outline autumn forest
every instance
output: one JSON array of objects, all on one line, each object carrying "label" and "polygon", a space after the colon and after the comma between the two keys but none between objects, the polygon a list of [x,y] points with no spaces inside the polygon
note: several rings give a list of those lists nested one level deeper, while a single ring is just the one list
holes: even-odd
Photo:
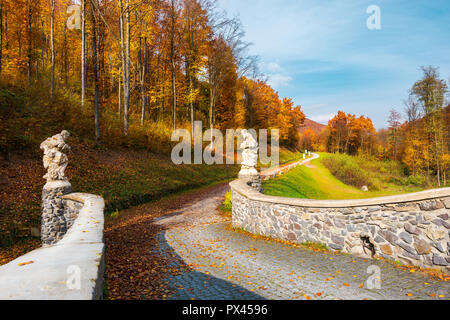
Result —
[{"label": "autumn forest", "polygon": [[[202,121],[203,129],[260,129],[279,129],[281,168],[270,168],[267,181],[261,182],[258,172],[252,177],[275,196],[329,200],[363,199],[408,193],[450,186],[450,77],[427,60],[423,66],[404,64],[416,73],[403,84],[406,90],[397,94],[403,105],[381,106],[375,111],[357,103],[358,114],[329,94],[326,106],[333,108],[323,124],[312,121],[303,98],[308,88],[291,85],[298,93],[297,97],[284,97],[264,72],[263,59],[253,54],[252,43],[248,42],[241,19],[221,9],[217,0],[0,0],[0,267],[41,246],[44,175],[42,142],[52,136],[65,147],[58,166],[74,191],[100,196],[104,201],[107,284],[104,294],[107,299],[164,299],[170,294],[163,279],[170,271],[172,252],[159,256],[161,232],[166,233],[179,217],[194,216],[181,222],[191,236],[202,233],[193,224],[203,225],[209,218],[230,220],[233,207],[229,182],[237,178],[240,168],[235,165],[176,165],[169,156],[177,143],[171,140],[175,129],[194,130],[194,122]],[[253,242],[242,238],[246,261],[256,256]],[[252,143],[253,171],[268,169],[258,162],[257,143]],[[405,248],[412,248],[412,236],[417,249],[416,232],[408,230]],[[323,279],[328,280],[329,267],[334,255],[324,258]],[[335,79],[326,79],[330,89],[339,91],[340,71]],[[303,83],[313,82],[311,72],[297,73]],[[224,233],[245,237],[244,229],[232,231],[230,222]],[[318,89],[320,101],[329,93],[320,80]],[[434,242],[436,257],[441,259],[443,241]],[[372,244],[366,236],[354,233],[363,246]],[[323,245],[306,242],[314,251],[322,252]],[[381,113],[386,128],[376,128],[377,118]],[[383,66],[378,73],[383,83],[386,78],[384,71],[390,66]],[[370,94],[383,96],[368,82]],[[311,13],[318,11],[320,1],[312,5]],[[210,254],[206,247],[200,247],[201,256]],[[346,90],[358,92],[353,81]],[[438,219],[433,221],[438,227],[448,223]],[[342,269],[351,269],[348,262],[343,262]],[[360,33],[373,32],[363,26]],[[305,149],[315,153],[306,158]],[[293,168],[287,173],[283,172],[283,166]],[[234,256],[227,252],[224,261]],[[347,296],[354,298],[354,290]]]},{"label": "autumn forest", "polygon": [[[281,144],[288,148],[342,153],[402,162],[408,175],[422,177],[437,186],[447,184],[450,161],[450,108],[447,101],[448,81],[441,79],[438,67],[422,67],[423,78],[411,84],[410,92],[405,92],[405,106],[397,107],[387,114],[388,128],[377,131],[369,117],[339,111],[323,130],[302,129],[306,117],[300,106],[295,106],[292,99],[282,97],[268,84],[267,77],[259,71],[258,58],[249,53],[250,44],[244,40],[245,33],[239,19],[219,10],[214,0],[84,0],[77,2],[66,0],[0,0],[0,71],[3,96],[1,130],[0,149],[5,158],[14,150],[27,147],[47,135],[44,127],[58,127],[63,122],[80,140],[94,141],[96,145],[129,147],[167,154],[170,149],[170,135],[174,128],[191,128],[195,120],[202,120],[205,127],[224,129],[232,128],[279,129]],[[31,110],[14,107],[12,100],[20,91],[26,91]],[[27,118],[32,112],[34,120]]]}]

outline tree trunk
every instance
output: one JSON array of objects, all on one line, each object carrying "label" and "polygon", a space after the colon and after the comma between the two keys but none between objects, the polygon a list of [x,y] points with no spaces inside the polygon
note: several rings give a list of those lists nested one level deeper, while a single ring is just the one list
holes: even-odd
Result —
[{"label": "tree trunk", "polygon": [[[215,129],[214,128],[215,123],[215,111],[216,89],[212,87],[211,89],[210,87],[210,107],[209,114],[210,126],[211,130]],[[213,133],[214,132],[211,132],[211,138],[212,140]]]},{"label": "tree trunk", "polygon": [[130,65],[129,63],[130,47],[130,22],[129,7],[128,0],[125,1],[125,9],[123,5],[123,0],[119,0],[120,10],[120,25],[121,49],[123,77],[124,99],[123,112],[124,110],[124,135],[127,136],[128,135],[129,121],[129,112],[130,90],[130,73],[129,69]]},{"label": "tree trunk", "polygon": [[192,94],[193,96],[193,82],[192,77],[191,62],[190,57],[188,57],[186,63],[186,70],[188,81],[188,96],[189,94],[188,108],[190,113],[190,117],[192,134],[194,133],[195,117],[195,112],[193,100]]},{"label": "tree trunk", "polygon": [[54,32],[54,28],[55,8],[55,0],[51,0],[51,25],[50,29],[51,47],[51,82],[50,95],[52,99],[53,97],[55,82],[55,53]]},{"label": "tree trunk", "polygon": [[85,38],[86,32],[85,28],[86,14],[86,0],[81,0],[81,31],[82,35],[81,48],[81,104],[83,108],[85,104]]},{"label": "tree trunk", "polygon": [[435,150],[434,151],[436,166],[438,187],[442,186],[441,185],[440,166],[439,156],[440,158],[439,141],[438,137],[439,131],[438,125],[436,122],[436,116],[438,116],[435,112],[430,114],[431,119],[432,123],[431,122],[432,127],[433,135],[432,139],[434,139],[434,146]]},{"label": "tree trunk", "polygon": [[1,78],[2,68],[2,61],[3,37],[3,0],[0,0],[0,76]]},{"label": "tree trunk", "polygon": [[195,112],[192,94],[193,94],[193,69],[192,71],[194,44],[195,46],[194,39],[194,32],[192,26],[192,20],[191,3],[189,3],[186,9],[187,13],[186,15],[187,19],[186,19],[188,38],[187,36],[188,48],[189,48],[186,59],[186,66],[187,66],[186,70],[188,78],[189,98],[189,106],[190,112],[191,128],[193,134],[195,129],[194,123],[195,125]]},{"label": "tree trunk", "polygon": [[121,116],[122,107],[121,104],[122,99],[121,88],[122,84],[120,78],[121,69],[119,70],[118,83],[118,109],[119,119]]},{"label": "tree trunk", "polygon": [[122,80],[124,88],[125,90],[125,76],[126,78],[125,71],[126,67],[125,60],[125,50],[124,21],[124,16],[123,1],[119,0],[120,12],[119,20],[120,42],[120,51],[122,66],[122,76],[123,80]]},{"label": "tree trunk", "polygon": [[[195,124],[195,114],[194,105],[192,100],[192,96],[190,98],[190,114],[192,130],[192,136],[193,136]],[[192,95],[192,79],[191,75],[189,75],[189,81],[190,95]]]},{"label": "tree trunk", "polygon": [[27,59],[27,83],[29,87],[31,83],[31,77],[32,57],[32,15],[31,0],[27,0],[28,8],[28,19],[27,24],[28,38]]},{"label": "tree trunk", "polygon": [[65,24],[64,25],[64,30],[63,51],[64,58],[63,61],[64,78],[64,82],[66,89],[68,86],[68,81],[69,81],[68,77],[69,69],[67,47],[67,28]]},{"label": "tree trunk", "polygon": [[94,102],[95,124],[95,135],[97,143],[100,139],[100,121],[99,116],[100,118],[99,109],[99,66],[98,62],[99,62],[97,46],[97,39],[98,27],[96,19],[95,14],[94,8],[92,6],[92,39],[93,61],[94,85]]},{"label": "tree trunk", "polygon": [[347,137],[345,143],[344,149],[344,153],[350,154],[349,153],[349,145],[350,139],[352,132],[352,130],[349,130],[348,134],[347,132]]},{"label": "tree trunk", "polygon": [[170,50],[171,60],[172,83],[172,112],[173,120],[172,118],[173,124],[173,130],[176,130],[177,125],[176,122],[177,103],[176,92],[176,72],[175,49],[175,26],[176,18],[175,13],[176,15],[175,8],[175,0],[171,0],[172,9],[171,16],[171,46]]},{"label": "tree trunk", "polygon": [[128,1],[125,2],[125,9],[124,7],[123,0],[119,0],[120,12],[120,18],[119,22],[120,28],[120,47],[122,63],[122,73],[123,79],[124,97],[123,95],[124,102],[123,106],[124,116],[124,135],[128,136],[129,119],[129,69],[129,24]]},{"label": "tree trunk", "polygon": [[446,174],[446,170],[443,170],[443,181],[445,187],[447,185]]},{"label": "tree trunk", "polygon": [[5,49],[7,50],[9,49],[8,26],[8,12],[6,8],[4,10],[4,31],[5,45]]},{"label": "tree trunk", "polygon": [[177,126],[176,119],[177,106],[176,91],[176,81],[175,70],[174,72],[175,67],[173,65],[172,70],[172,98],[173,106],[172,104],[173,123],[173,130],[176,130]]},{"label": "tree trunk", "polygon": [[130,11],[129,4],[128,0],[126,0],[126,58],[126,91],[124,91],[125,97],[124,111],[125,121],[124,125],[125,131],[125,135],[128,135],[129,119],[130,92]]},{"label": "tree trunk", "polygon": [[144,51],[142,54],[141,39],[140,40],[140,51],[141,73],[140,82],[141,88],[141,125],[144,126],[145,118],[146,101],[145,90],[146,69],[147,65],[147,40],[148,39],[144,38]]},{"label": "tree trunk", "polygon": [[397,161],[397,135],[396,128],[394,128],[394,133],[393,131],[394,136],[394,140],[393,142],[394,144],[393,149],[394,147],[393,153],[394,151],[394,161]]},{"label": "tree trunk", "polygon": [[436,150],[435,154],[437,171],[437,175],[438,187],[441,187],[441,182],[440,167],[440,163],[439,159],[440,155],[438,143],[437,132],[437,127],[434,136],[435,134],[435,146]]}]

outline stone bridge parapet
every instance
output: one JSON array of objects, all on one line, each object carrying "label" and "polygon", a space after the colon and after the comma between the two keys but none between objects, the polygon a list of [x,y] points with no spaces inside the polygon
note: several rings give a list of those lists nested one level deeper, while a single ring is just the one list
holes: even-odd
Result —
[{"label": "stone bridge parapet", "polygon": [[263,194],[250,187],[243,179],[231,182],[233,214],[233,226],[258,234],[295,243],[316,242],[326,244],[330,249],[352,254],[365,258],[380,257],[416,266],[439,269],[445,272],[450,271],[450,188],[431,190],[416,193],[361,200],[320,200],[298,199],[269,196]]}]

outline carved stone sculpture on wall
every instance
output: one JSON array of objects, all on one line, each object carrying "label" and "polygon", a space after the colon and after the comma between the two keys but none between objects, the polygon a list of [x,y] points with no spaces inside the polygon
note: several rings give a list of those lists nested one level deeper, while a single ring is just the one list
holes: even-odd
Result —
[{"label": "carved stone sculpture on wall", "polygon": [[66,152],[70,152],[70,146],[66,144],[66,139],[71,135],[65,130],[60,133],[50,138],[49,138],[42,143],[40,147],[44,154],[43,161],[45,170],[47,168],[47,173],[44,177],[48,182],[55,181],[67,181],[67,177],[65,177],[65,170],[68,164],[68,158]]},{"label": "carved stone sculpture on wall", "polygon": [[41,239],[44,246],[53,245],[63,238],[70,226],[68,217],[71,213],[65,204],[62,196],[72,193],[72,187],[65,174],[68,163],[68,158],[66,153],[70,151],[70,147],[66,142],[70,134],[66,131],[62,131],[61,133],[47,139],[41,144],[40,148],[44,151],[43,162],[44,166],[47,172],[44,178],[47,182],[42,191],[42,211],[41,234]]},{"label": "carved stone sculpture on wall", "polygon": [[248,130],[241,130],[243,141],[240,147],[242,151],[242,157],[241,170],[239,174],[239,178],[247,180],[248,184],[259,191],[262,191],[261,182],[261,178],[259,173],[257,169],[259,147],[258,143],[253,136]]},{"label": "carved stone sculpture on wall", "polygon": [[260,174],[256,170],[258,158],[258,153],[259,147],[257,142],[254,138],[252,134],[247,130],[242,130],[241,133],[243,137],[243,141],[240,147],[243,150],[242,155],[243,160],[242,163],[242,168],[240,172],[240,176],[252,176]]}]

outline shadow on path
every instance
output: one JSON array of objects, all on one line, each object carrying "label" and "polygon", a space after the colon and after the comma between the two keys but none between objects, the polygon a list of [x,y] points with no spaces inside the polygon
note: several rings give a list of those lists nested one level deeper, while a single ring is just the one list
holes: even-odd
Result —
[{"label": "shadow on path", "polygon": [[[174,300],[189,300],[193,299],[200,300],[266,300],[265,298],[242,287],[221,279],[193,270],[187,270],[178,275],[167,277],[169,288],[175,292],[169,299]],[[160,246],[161,254],[170,260],[168,267],[171,268],[181,269],[186,264],[179,255],[175,253],[173,249],[166,240],[166,230],[158,234],[158,239]]]}]

